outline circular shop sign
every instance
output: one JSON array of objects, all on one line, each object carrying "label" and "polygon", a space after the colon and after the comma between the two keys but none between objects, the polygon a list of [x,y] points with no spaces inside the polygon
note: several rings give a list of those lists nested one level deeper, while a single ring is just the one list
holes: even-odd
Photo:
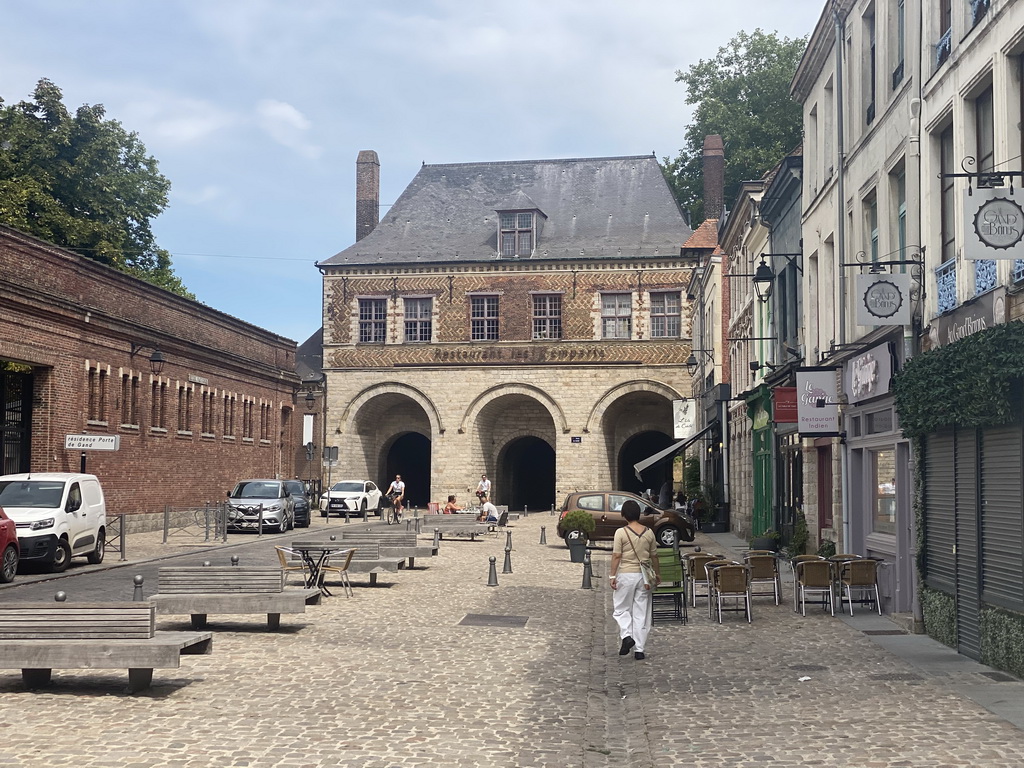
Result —
[{"label": "circular shop sign", "polygon": [[974,217],[974,227],[979,239],[987,246],[996,249],[1009,249],[1019,244],[1024,236],[1024,211],[1015,201],[1002,197],[995,197],[980,206]]},{"label": "circular shop sign", "polygon": [[863,301],[867,311],[872,317],[888,319],[895,316],[903,305],[903,297],[900,288],[893,282],[886,280],[878,280],[870,285],[864,292]]}]

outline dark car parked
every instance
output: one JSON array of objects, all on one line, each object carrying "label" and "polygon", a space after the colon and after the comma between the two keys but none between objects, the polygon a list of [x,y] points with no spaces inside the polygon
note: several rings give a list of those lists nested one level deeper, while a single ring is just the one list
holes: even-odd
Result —
[{"label": "dark car parked", "polygon": [[0,508],[0,582],[5,583],[11,582],[14,578],[18,568],[20,556],[19,542],[18,542],[15,522],[6,516],[2,508]]},{"label": "dark car parked", "polygon": [[306,492],[305,484],[299,480],[289,480],[284,482],[285,489],[292,498],[294,502],[294,523],[296,527],[308,527],[311,522],[311,516],[309,499]]},{"label": "dark car parked", "polygon": [[691,517],[680,511],[662,510],[634,494],[623,491],[586,491],[569,494],[562,506],[557,529],[558,535],[564,539],[566,533],[561,522],[569,511],[581,510],[590,514],[595,522],[595,529],[590,538],[594,541],[612,540],[617,529],[625,525],[626,521],[620,513],[625,500],[632,499],[640,505],[641,513],[640,522],[654,531],[659,546],[670,547],[678,542],[694,540],[696,527]]}]

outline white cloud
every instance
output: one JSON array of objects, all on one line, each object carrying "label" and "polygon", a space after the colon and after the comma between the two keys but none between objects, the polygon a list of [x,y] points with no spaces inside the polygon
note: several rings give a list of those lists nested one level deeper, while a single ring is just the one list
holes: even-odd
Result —
[{"label": "white cloud", "polygon": [[259,126],[278,143],[310,159],[315,159],[321,154],[322,148],[308,141],[307,135],[312,123],[301,112],[289,103],[270,99],[265,99],[258,102],[257,111]]}]

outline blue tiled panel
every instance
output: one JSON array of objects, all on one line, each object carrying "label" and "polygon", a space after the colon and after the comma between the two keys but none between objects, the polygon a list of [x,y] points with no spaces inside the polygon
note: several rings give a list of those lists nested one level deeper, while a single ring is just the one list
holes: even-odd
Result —
[{"label": "blue tiled panel", "polygon": [[975,262],[975,295],[979,295],[995,287],[997,279],[996,260],[979,260]]},{"label": "blue tiled panel", "polygon": [[939,314],[949,311],[957,306],[956,278],[956,260],[949,260],[935,270],[938,298],[938,310]]},{"label": "blue tiled panel", "polygon": [[1018,259],[1014,261],[1012,278],[1014,282],[1018,282],[1024,279],[1024,259]]}]

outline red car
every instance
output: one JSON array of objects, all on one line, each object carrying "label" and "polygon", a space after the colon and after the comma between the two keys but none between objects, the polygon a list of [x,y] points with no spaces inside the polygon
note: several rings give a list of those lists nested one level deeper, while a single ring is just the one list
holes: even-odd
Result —
[{"label": "red car", "polygon": [[13,580],[17,571],[20,558],[20,553],[15,524],[11,519],[7,517],[2,508],[0,508],[0,582],[7,583]]}]

